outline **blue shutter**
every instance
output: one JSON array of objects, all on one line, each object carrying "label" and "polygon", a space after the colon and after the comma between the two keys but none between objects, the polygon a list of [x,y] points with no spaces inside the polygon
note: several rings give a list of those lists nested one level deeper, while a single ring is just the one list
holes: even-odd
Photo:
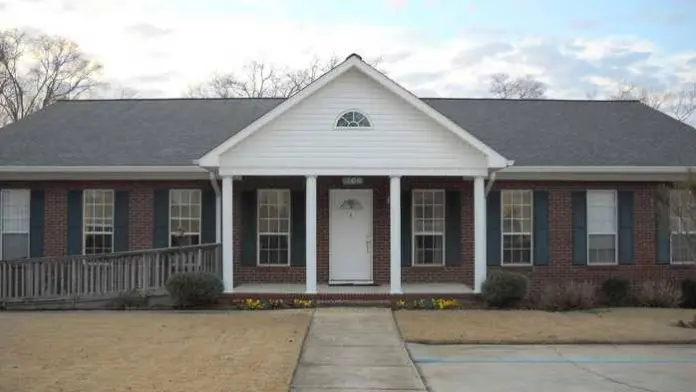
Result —
[{"label": "blue shutter", "polygon": [[534,259],[534,265],[549,265],[549,191],[534,191],[533,211],[534,211],[533,223]]},{"label": "blue shutter", "polygon": [[216,243],[216,196],[214,190],[203,190],[201,193],[201,209],[201,243]]},{"label": "blue shutter", "polygon": [[487,265],[492,266],[497,266],[501,265],[501,192],[497,190],[491,190],[487,197],[487,221],[486,225],[487,229]]},{"label": "blue shutter", "polygon": [[33,189],[30,195],[30,258],[42,257],[44,252],[44,226],[45,194],[43,190]]},{"label": "blue shutter", "polygon": [[668,203],[669,197],[666,197],[664,201],[656,196],[655,211],[656,229],[655,227],[656,253],[656,264],[670,264],[670,239],[671,235],[670,218],[670,209]]},{"label": "blue shutter", "polygon": [[461,192],[458,190],[449,190],[445,192],[445,248],[445,264],[449,266],[458,266],[462,264],[461,247]]},{"label": "blue shutter", "polygon": [[572,223],[572,229],[573,265],[587,265],[587,214],[586,191],[576,191],[571,193]]},{"label": "blue shutter", "polygon": [[70,255],[78,255],[82,254],[83,227],[83,207],[82,200],[83,194],[82,190],[69,190],[67,194],[67,212],[68,216],[67,223],[68,228],[67,235],[67,253]]},{"label": "blue shutter", "polygon": [[129,241],[129,191],[123,190],[118,190],[114,192],[114,203],[115,207],[114,216],[114,252],[121,252],[130,250]]},{"label": "blue shutter", "polygon": [[153,249],[166,248],[170,246],[169,215],[169,189],[159,189],[154,191],[153,218]]},{"label": "blue shutter", "polygon": [[304,267],[306,264],[306,254],[305,250],[306,242],[306,194],[304,190],[298,190],[294,191],[291,191],[291,239],[290,262],[291,266]]},{"label": "blue shutter", "polygon": [[412,226],[411,215],[412,211],[411,200],[411,191],[402,191],[401,196],[401,256],[402,258],[401,263],[402,267],[408,267],[412,265],[412,258],[411,254],[412,250]]},{"label": "blue shutter", "polygon": [[634,222],[634,191],[618,191],[618,198],[618,254],[618,264],[633,264],[634,262],[633,230]]},{"label": "blue shutter", "polygon": [[256,199],[257,195],[255,190],[241,192],[241,208],[240,208],[242,232],[241,257],[241,264],[247,266],[256,266],[257,262],[257,203]]}]

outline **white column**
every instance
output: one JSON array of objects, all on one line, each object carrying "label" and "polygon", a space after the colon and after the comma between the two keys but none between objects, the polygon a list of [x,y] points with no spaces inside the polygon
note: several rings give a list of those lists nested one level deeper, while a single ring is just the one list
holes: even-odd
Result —
[{"label": "white column", "polygon": [[215,203],[215,213],[216,219],[215,217],[216,233],[216,243],[221,243],[222,239],[222,194],[217,194]]},{"label": "white column", "polygon": [[306,176],[306,243],[305,247],[306,257],[306,294],[317,294],[317,261],[316,257],[317,233],[317,176]]},{"label": "white column", "polygon": [[224,290],[225,293],[232,293],[234,284],[233,275],[233,258],[234,252],[233,245],[234,241],[233,232],[233,178],[229,176],[222,177],[222,260],[223,266],[222,266]]},{"label": "white column", "polygon": [[390,179],[390,294],[402,294],[401,275],[401,189],[399,176],[392,176]]},{"label": "white column", "polygon": [[486,199],[484,181],[484,177],[476,177],[474,181],[474,220],[475,242],[474,246],[475,250],[474,265],[474,293],[481,293],[482,285],[486,278],[487,273],[486,252],[487,243],[486,212]]}]

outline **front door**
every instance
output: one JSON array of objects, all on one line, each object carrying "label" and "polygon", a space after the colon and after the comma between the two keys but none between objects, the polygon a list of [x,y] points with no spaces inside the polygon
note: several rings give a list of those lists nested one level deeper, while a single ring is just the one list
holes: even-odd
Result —
[{"label": "front door", "polygon": [[372,282],[372,189],[331,189],[330,194],[330,282],[335,284],[346,283],[368,284]]}]

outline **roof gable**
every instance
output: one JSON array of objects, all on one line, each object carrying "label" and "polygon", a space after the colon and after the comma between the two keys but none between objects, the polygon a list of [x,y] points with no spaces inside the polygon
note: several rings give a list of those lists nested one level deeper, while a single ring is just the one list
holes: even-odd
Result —
[{"label": "roof gable", "polygon": [[305,88],[289,98],[255,121],[207,153],[198,160],[198,164],[203,167],[219,167],[219,156],[236,145],[312,95],[340,76],[352,69],[358,70],[429,117],[437,123],[453,133],[472,146],[483,153],[487,158],[489,168],[503,168],[509,166],[511,162],[445,116],[422,101],[417,97],[362,60],[359,55],[351,55],[345,61],[323,75]]}]

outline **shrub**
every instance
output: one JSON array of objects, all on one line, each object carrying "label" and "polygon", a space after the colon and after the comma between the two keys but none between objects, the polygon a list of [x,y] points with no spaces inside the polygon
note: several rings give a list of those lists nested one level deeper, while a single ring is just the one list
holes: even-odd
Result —
[{"label": "shrub", "polygon": [[640,306],[653,307],[662,307],[666,308],[675,307],[679,304],[680,294],[678,287],[673,282],[662,280],[656,281],[646,281],[640,288],[637,298],[638,303]]},{"label": "shrub", "polygon": [[502,308],[507,308],[514,307],[526,297],[528,288],[528,278],[523,274],[507,271],[493,271],[487,278],[482,286],[482,296],[484,301],[488,306]]},{"label": "shrub", "polygon": [[128,290],[120,293],[115,297],[111,299],[106,303],[106,307],[112,309],[117,309],[122,310],[132,308],[138,308],[147,307],[148,303],[148,295],[142,291],[136,290]]},{"label": "shrub", "polygon": [[696,280],[690,279],[684,279],[681,283],[681,306],[687,308],[696,308]]},{"label": "shrub", "polygon": [[547,310],[555,311],[564,310],[574,310],[589,309],[595,307],[597,302],[597,289],[596,285],[589,281],[581,282],[571,281],[557,284],[553,284],[545,287],[539,297],[538,303],[538,307]]},{"label": "shrub", "polygon": [[177,307],[187,307],[214,304],[222,293],[224,287],[221,279],[214,274],[202,272],[186,272],[174,274],[170,277],[166,284],[166,288]]},{"label": "shrub", "polygon": [[616,306],[625,305],[629,302],[630,298],[631,283],[628,279],[615,277],[611,277],[603,281],[600,288],[601,294],[601,299],[604,304],[610,306]]}]

